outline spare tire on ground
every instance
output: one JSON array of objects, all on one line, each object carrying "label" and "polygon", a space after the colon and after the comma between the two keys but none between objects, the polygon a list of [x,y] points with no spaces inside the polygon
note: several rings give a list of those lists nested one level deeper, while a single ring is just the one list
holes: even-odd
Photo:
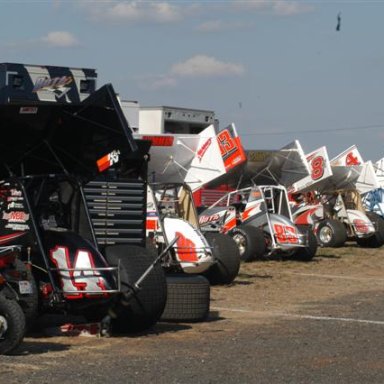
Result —
[{"label": "spare tire on ground", "polygon": [[209,314],[210,298],[210,285],[208,280],[202,275],[174,274],[169,274],[166,276],[167,286],[167,302],[163,313],[161,317],[161,321],[172,322],[197,322],[206,320]]},{"label": "spare tire on ground", "polygon": [[[167,294],[167,286],[164,272],[160,264],[157,264],[141,284],[141,288],[130,300],[128,306],[124,301],[124,297],[122,297],[121,304],[117,303],[117,317],[111,321],[112,332],[127,333],[144,331],[152,327],[160,318],[165,307]],[[110,266],[118,266],[120,259],[121,285],[123,293],[130,293],[134,284],[142,275],[148,267],[153,261],[153,256],[148,253],[146,249],[138,246],[117,245],[111,246],[105,248],[105,256]]]}]

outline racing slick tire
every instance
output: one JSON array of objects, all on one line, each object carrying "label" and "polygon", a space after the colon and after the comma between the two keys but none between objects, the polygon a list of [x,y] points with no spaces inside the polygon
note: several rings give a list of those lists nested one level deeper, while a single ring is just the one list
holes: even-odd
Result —
[{"label": "racing slick tire", "polygon": [[166,274],[167,286],[167,302],[163,313],[161,317],[161,321],[170,322],[200,322],[206,320],[209,314],[210,300],[210,286],[209,282],[204,276],[200,275],[174,274]]},{"label": "racing slick tire", "polygon": [[377,248],[381,247],[384,243],[384,219],[379,215],[373,212],[366,212],[367,217],[371,220],[375,228],[375,233],[371,236],[367,238],[356,238],[356,241],[359,246],[369,248]]},{"label": "racing slick tire", "polygon": [[26,326],[24,313],[16,300],[6,298],[3,294],[0,293],[0,354],[10,354],[15,351],[22,341],[25,333],[25,328]]},{"label": "racing slick tire", "polygon": [[213,264],[205,274],[205,276],[209,281],[211,285],[228,284],[232,283],[237,276],[240,268],[240,253],[236,243],[231,236],[220,233],[206,233],[205,236],[209,244],[212,248],[212,252],[216,262]]},{"label": "racing slick tire", "polygon": [[31,271],[24,262],[18,259],[15,263],[17,271],[22,274],[23,278],[24,279],[30,282],[32,290],[32,294],[19,295],[19,299],[18,302],[22,309],[25,316],[26,326],[30,330],[34,325],[38,316],[38,312],[39,300],[37,287],[35,279]]},{"label": "racing slick tire", "polygon": [[331,247],[335,248],[343,246],[347,239],[347,233],[343,223],[337,220],[331,219],[328,219],[321,221],[317,229],[317,238],[318,244],[322,247]]},{"label": "racing slick tire", "polygon": [[[125,333],[141,332],[150,329],[160,318],[166,305],[167,287],[165,274],[160,264],[157,264],[143,281],[139,290],[133,294],[128,303],[125,302],[124,297],[117,305],[116,311],[117,317],[111,319],[111,326],[112,332]],[[124,293],[130,293],[134,284],[138,280],[153,261],[153,256],[144,248],[137,246],[116,245],[106,247],[105,252],[105,256],[110,266],[118,266],[120,261],[120,270],[121,288]]]},{"label": "racing slick tire", "polygon": [[253,226],[247,225],[242,225],[233,229],[229,234],[235,241],[239,249],[240,255],[241,260],[247,262],[262,258],[266,252],[266,245],[263,231],[260,229]]},{"label": "racing slick tire", "polygon": [[316,254],[318,245],[316,236],[314,234],[311,227],[305,226],[298,226],[298,229],[303,233],[307,233],[308,239],[308,245],[305,247],[301,247],[295,252],[294,257],[296,259],[302,261],[311,261]]}]

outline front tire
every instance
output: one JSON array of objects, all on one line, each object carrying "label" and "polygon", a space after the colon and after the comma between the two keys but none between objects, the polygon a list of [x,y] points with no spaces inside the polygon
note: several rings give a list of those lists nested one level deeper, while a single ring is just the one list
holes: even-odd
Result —
[{"label": "front tire", "polygon": [[25,317],[23,312],[20,306],[16,301],[11,299],[7,299],[4,295],[0,293],[0,354],[9,354],[15,351],[15,350],[21,343],[24,337],[26,324],[25,323]]},{"label": "front tire", "polygon": [[205,236],[209,244],[212,248],[213,255],[216,261],[216,263],[210,267],[205,275],[212,285],[229,284],[237,277],[240,267],[240,253],[236,243],[229,235],[218,233],[207,233]]},{"label": "front tire", "polygon": [[302,247],[297,250],[295,254],[295,258],[298,260],[303,261],[311,261],[316,254],[317,250],[317,246],[318,246],[316,237],[313,232],[311,227],[299,227],[299,230],[303,233],[307,232],[308,240],[308,244],[306,247]]},{"label": "front tire", "polygon": [[347,239],[347,233],[343,223],[337,220],[331,219],[328,219],[321,221],[317,229],[317,239],[320,246],[325,247],[331,247],[335,248],[343,246]]},{"label": "front tire", "polygon": [[[124,305],[124,302],[118,303],[117,312],[118,316],[111,321],[112,330],[121,333],[141,332],[150,329],[160,318],[166,305],[167,286],[164,272],[161,265],[157,264],[141,284],[141,289],[133,295],[128,305]],[[143,248],[136,246],[115,245],[105,248],[105,256],[110,266],[118,266],[120,259],[121,287],[123,293],[130,293],[135,282],[141,277],[144,272],[153,261],[153,257]]]},{"label": "front tire", "polygon": [[266,251],[266,247],[263,230],[249,225],[242,225],[235,228],[230,232],[230,236],[234,239],[239,249],[240,255],[241,260],[248,262],[261,258],[265,255]]}]

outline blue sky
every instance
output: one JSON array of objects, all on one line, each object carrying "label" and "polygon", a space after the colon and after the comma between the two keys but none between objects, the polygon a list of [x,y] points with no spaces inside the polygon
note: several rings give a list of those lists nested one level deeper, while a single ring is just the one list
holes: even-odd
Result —
[{"label": "blue sky", "polygon": [[[384,21],[384,1],[308,1],[270,0],[250,1],[237,0],[217,1],[72,1],[68,0],[34,1],[0,0],[0,62],[15,62],[97,68],[100,86],[109,81],[124,100],[137,100],[143,106],[165,105],[214,110],[222,128],[234,121],[247,149],[279,148],[297,138],[307,153],[325,144],[331,157],[356,143],[364,159],[375,161],[384,156]],[[341,17],[341,31],[335,31],[339,12]]]}]

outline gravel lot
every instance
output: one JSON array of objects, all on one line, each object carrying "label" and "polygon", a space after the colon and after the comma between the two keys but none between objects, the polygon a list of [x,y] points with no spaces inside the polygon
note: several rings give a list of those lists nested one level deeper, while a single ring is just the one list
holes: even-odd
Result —
[{"label": "gravel lot", "polygon": [[317,257],[310,263],[276,260],[256,262],[242,265],[240,274],[231,286],[212,288],[210,318],[205,323],[186,324],[159,323],[150,334],[111,338],[58,336],[50,337],[38,334],[26,338],[17,356],[0,356],[0,383],[72,383],[195,383],[384,383],[384,262],[384,249],[364,249],[351,245],[340,249],[319,249]]}]

